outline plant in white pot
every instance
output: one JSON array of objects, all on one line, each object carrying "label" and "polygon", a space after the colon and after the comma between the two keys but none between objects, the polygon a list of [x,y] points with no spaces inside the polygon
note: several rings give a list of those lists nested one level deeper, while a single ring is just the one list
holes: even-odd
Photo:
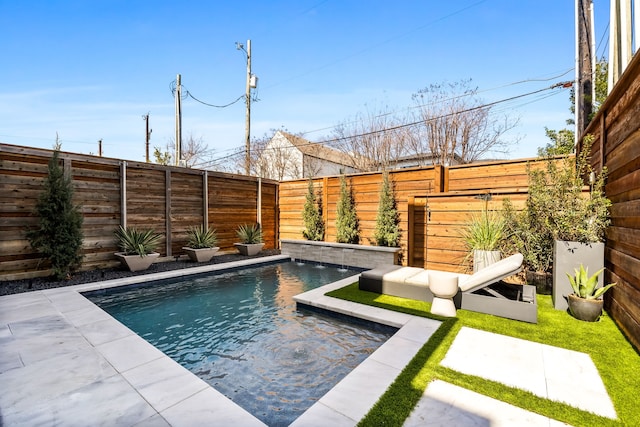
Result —
[{"label": "plant in white pot", "polygon": [[479,214],[472,215],[464,228],[460,232],[462,238],[466,247],[469,251],[469,256],[473,256],[473,271],[475,272],[483,268],[500,260],[501,256],[500,247],[503,240],[505,225],[505,221],[501,214],[495,211],[490,211],[485,209]]},{"label": "plant in white pot", "polygon": [[239,251],[243,255],[253,256],[259,253],[264,245],[261,228],[259,224],[243,224],[238,227],[236,233],[240,240],[240,243],[234,243],[234,245]]},{"label": "plant in white pot", "polygon": [[159,257],[159,253],[155,252],[156,249],[162,236],[152,230],[141,230],[131,227],[124,227],[120,226],[115,232],[118,246],[121,251],[114,254],[121,262],[126,267],[131,271],[140,271],[148,269],[153,262]]},{"label": "plant in white pot", "polygon": [[604,300],[600,297],[608,290],[617,284],[615,282],[602,287],[598,287],[598,277],[605,269],[601,269],[589,277],[588,270],[581,264],[579,269],[575,269],[575,275],[566,274],[574,292],[567,295],[568,307],[571,314],[578,319],[592,322],[598,319],[602,311]]},{"label": "plant in white pot", "polygon": [[188,237],[187,246],[182,248],[187,254],[192,261],[199,262],[209,262],[220,248],[216,246],[217,242],[217,235],[215,230],[210,228],[206,228],[202,225],[197,227],[190,227],[187,232]]}]

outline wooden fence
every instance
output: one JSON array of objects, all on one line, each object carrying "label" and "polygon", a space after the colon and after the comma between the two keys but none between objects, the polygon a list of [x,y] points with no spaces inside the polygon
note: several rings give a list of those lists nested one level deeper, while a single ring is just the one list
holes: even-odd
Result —
[{"label": "wooden fence", "polygon": [[585,132],[595,137],[591,149],[591,164],[598,170],[605,166],[609,174],[605,188],[606,196],[612,201],[611,214],[612,223],[606,232],[605,261],[606,268],[605,279],[607,283],[614,282],[618,284],[605,294],[605,302],[611,315],[636,347],[640,350],[640,54],[636,54]]},{"label": "wooden fence", "polygon": [[[278,183],[271,181],[260,181],[256,178],[144,163],[133,162],[62,152],[60,158],[66,173],[71,176],[74,188],[74,203],[80,205],[84,220],[83,269],[106,268],[117,264],[113,254],[117,249],[113,233],[120,224],[155,230],[163,235],[160,253],[165,257],[181,255],[189,226],[207,224],[217,230],[221,250],[231,250],[236,239],[235,230],[239,224],[257,222],[258,199],[261,204],[261,218],[266,248],[277,248],[277,211]],[[35,203],[42,191],[52,151],[0,144],[0,281],[48,275],[48,266],[31,247],[24,234],[27,228],[36,226],[39,220],[34,214]]]},{"label": "wooden fence", "polygon": [[[528,186],[527,164],[534,168],[543,167],[544,163],[537,159],[520,159],[522,160],[481,163],[448,167],[435,166],[418,169],[407,169],[390,171],[390,177],[394,185],[397,206],[400,214],[401,242],[403,264],[452,271],[466,270],[465,253],[459,231],[472,214],[480,212],[483,208],[500,209],[504,198],[510,197],[516,207],[522,206],[526,198]],[[349,175],[347,179],[353,190],[360,227],[361,244],[373,244],[375,225],[383,174],[377,172]],[[308,188],[308,180],[280,182],[280,237],[286,239],[301,239],[304,226],[301,214]],[[336,242],[336,207],[340,190],[340,177],[325,177],[313,180],[316,194],[321,196],[326,230],[324,241]]]}]

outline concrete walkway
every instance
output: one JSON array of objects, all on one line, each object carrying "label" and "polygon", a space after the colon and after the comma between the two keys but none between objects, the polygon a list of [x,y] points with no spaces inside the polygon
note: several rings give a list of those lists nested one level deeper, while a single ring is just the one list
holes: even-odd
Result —
[{"label": "concrete walkway", "polygon": [[[69,426],[101,425],[184,426],[217,425],[258,426],[262,423],[83,297],[80,292],[130,284],[139,281],[140,277],[0,297],[0,426],[56,425]],[[398,332],[294,422],[294,426],[353,426],[364,416],[401,371],[439,326],[439,322],[326,297],[323,293],[353,283],[355,276],[297,296],[299,302],[398,327]],[[554,425],[554,421],[436,380],[431,384],[405,425],[488,425],[487,420],[493,425]],[[463,328],[442,363],[453,369],[474,374],[472,369],[479,369],[482,376],[501,381],[495,372],[502,372],[506,365],[468,365],[471,346],[482,346],[483,341],[495,349],[513,348],[512,338],[496,336],[496,343]],[[555,369],[550,360],[543,360],[546,381],[563,381],[561,369]],[[524,373],[522,353],[511,352],[512,369]],[[598,389],[602,383],[595,370],[585,368],[591,376],[584,386]],[[185,275],[185,270],[155,274],[144,279],[154,280]],[[190,273],[220,270],[220,265],[192,268]],[[602,415],[616,417],[613,408],[604,404]],[[585,359],[578,353],[561,357]],[[249,265],[251,260],[233,264],[238,267]],[[279,256],[264,258],[260,262],[284,258]],[[527,387],[528,379],[523,384],[509,384],[515,387]],[[553,391],[548,398],[562,401]],[[584,402],[568,402],[581,409]],[[489,360],[494,356],[486,349]]]}]

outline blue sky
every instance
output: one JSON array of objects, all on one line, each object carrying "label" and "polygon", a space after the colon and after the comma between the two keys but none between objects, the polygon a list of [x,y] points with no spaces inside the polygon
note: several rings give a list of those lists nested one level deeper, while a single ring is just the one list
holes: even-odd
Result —
[{"label": "blue sky", "polygon": [[[400,111],[412,105],[411,95],[430,84],[471,79],[485,102],[492,102],[544,88],[560,81],[574,80],[574,0],[515,1],[511,0],[411,1],[300,0],[296,1],[233,1],[0,0],[1,65],[0,75],[0,142],[50,149],[58,132],[64,151],[96,154],[102,138],[104,156],[144,161],[145,114],[150,113],[151,145],[164,147],[174,135],[175,109],[170,86],[179,72],[185,88],[202,101],[218,105],[227,104],[245,93],[246,58],[234,43],[252,41],[252,72],[258,76],[257,102],[252,104],[252,136],[261,136],[273,128],[284,128],[314,141],[331,133],[331,127],[352,118],[368,106],[385,105]],[[543,128],[561,129],[569,115],[569,90],[553,90],[496,106],[497,111],[519,117],[521,124],[507,137],[520,138],[508,158],[535,157],[537,148],[548,143]],[[219,158],[244,145],[245,107],[242,101],[224,109],[209,107],[187,98],[183,103],[183,136],[200,137]],[[596,1],[596,42],[599,56],[606,52],[606,30],[609,2]]]}]

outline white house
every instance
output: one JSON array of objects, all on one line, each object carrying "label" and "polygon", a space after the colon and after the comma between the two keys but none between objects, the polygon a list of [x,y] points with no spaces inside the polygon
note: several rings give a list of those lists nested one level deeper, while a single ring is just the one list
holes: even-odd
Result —
[{"label": "white house", "polygon": [[328,147],[320,143],[315,143],[280,130],[279,129],[263,149],[257,164],[259,173],[262,177],[281,181],[331,175],[337,175],[358,172],[351,166],[352,160],[348,155],[340,151]]}]

